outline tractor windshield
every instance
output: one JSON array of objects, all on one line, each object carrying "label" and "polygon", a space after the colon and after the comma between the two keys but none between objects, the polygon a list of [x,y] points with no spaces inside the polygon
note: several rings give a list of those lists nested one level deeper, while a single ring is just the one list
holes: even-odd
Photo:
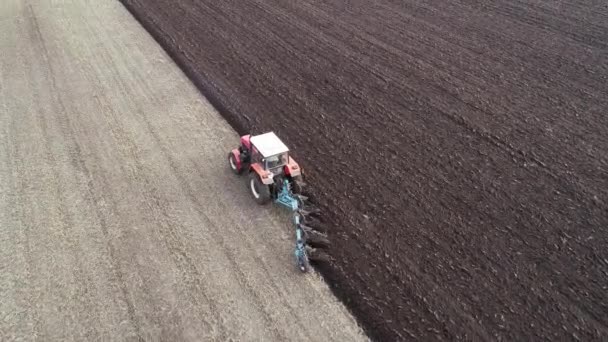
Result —
[{"label": "tractor windshield", "polygon": [[265,159],[266,165],[266,169],[272,169],[280,167],[286,165],[288,160],[288,156],[287,153],[283,153],[278,155],[272,156]]}]

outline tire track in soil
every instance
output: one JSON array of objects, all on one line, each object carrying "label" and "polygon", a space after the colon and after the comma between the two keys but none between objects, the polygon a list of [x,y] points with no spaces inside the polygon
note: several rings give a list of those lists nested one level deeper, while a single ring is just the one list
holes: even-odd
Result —
[{"label": "tire track in soil", "polygon": [[[133,112],[138,114],[142,124],[152,136],[157,149],[160,150],[173,171],[173,174],[178,178],[183,190],[195,204],[200,215],[204,216],[206,222],[206,226],[212,227],[214,231],[219,231],[218,227],[212,222],[206,214],[206,209],[192,192],[184,179],[180,177],[181,171],[177,168],[175,160],[171,157],[171,153],[165,148],[158,134],[151,125],[144,112],[138,108],[133,108]],[[244,289],[248,291],[248,295],[256,300],[258,307],[264,311],[263,319],[265,319],[265,325],[269,327],[274,326],[269,319],[269,313],[264,307],[263,302],[257,294],[251,290],[251,284],[248,283],[244,274],[240,272],[240,268],[234,257],[229,252],[229,250],[220,235],[214,233],[212,238],[215,242],[211,245],[219,246],[227,257],[236,273],[237,278]],[[173,251],[177,251],[181,257],[175,260],[183,259],[187,261],[187,268],[191,270],[189,273],[197,275],[196,279],[201,279],[201,274],[196,270],[196,266],[184,252],[185,246],[181,245],[176,248],[169,248]],[[173,241],[179,241],[177,231],[169,226],[170,219],[167,210],[161,210],[163,217],[160,221],[164,224],[165,231],[170,231]],[[160,209],[168,206],[159,204],[163,201],[156,190],[153,186],[149,186],[150,192],[144,197],[153,199],[153,203],[157,204]],[[219,312],[217,304],[209,296],[205,296],[212,306],[212,312]],[[287,338],[278,330],[274,328],[275,340],[286,340]],[[142,164],[137,157],[138,153],[131,152],[132,157],[136,162],[138,169],[143,170]],[[145,79],[135,75],[141,85],[145,88],[147,83]],[[258,264],[261,265],[268,276],[270,275],[263,262],[257,258]],[[141,172],[145,180],[146,184],[151,185],[150,181],[145,176],[147,172]],[[135,151],[136,147],[132,142],[129,147],[130,151]],[[284,303],[290,308],[291,313],[295,316],[293,309],[288,303]],[[160,105],[154,97],[152,100],[156,105]],[[248,250],[254,250],[252,245],[248,244]],[[225,340],[228,336],[220,336],[220,340]],[[121,129],[121,136],[126,136],[123,129]],[[128,93],[128,89],[123,86],[124,93]],[[199,287],[203,287],[198,282]],[[275,285],[274,290],[278,290]],[[308,340],[312,337],[307,336]],[[132,64],[127,61],[126,64]],[[127,138],[123,141],[129,141]],[[208,291],[202,291],[203,294]]]},{"label": "tire track in soil", "polygon": [[[70,119],[67,115],[68,111],[61,98],[59,90],[57,86],[55,77],[56,73],[50,59],[48,49],[46,48],[40,28],[37,22],[37,16],[29,2],[27,6],[32,22],[34,22],[34,33],[37,42],[36,46],[40,46],[43,49],[39,55],[43,57],[44,63],[48,69],[51,93],[55,101],[59,106],[55,119],[58,123],[63,137],[70,139],[71,148],[67,151],[70,156],[70,161],[76,170],[80,171],[85,178],[86,192],[85,198],[92,203],[95,209],[95,214],[100,226],[106,240],[110,257],[111,267],[117,280],[122,296],[121,300],[126,304],[129,319],[137,333],[137,339],[141,340],[143,336],[135,315],[135,309],[133,303],[129,298],[125,283],[124,276],[119,265],[116,261],[116,251],[109,238],[107,226],[105,222],[105,217],[99,208],[103,207],[95,197],[95,193],[103,193],[98,191],[94,191],[93,184],[93,178],[91,173],[83,161],[81,148],[76,138],[76,134],[72,126]],[[47,150],[47,154],[52,161],[53,156],[49,148],[49,144],[45,143]],[[39,115],[40,124],[44,124],[46,120],[43,116]],[[43,127],[44,134],[47,142],[49,141],[49,135]],[[81,270],[78,280],[84,278]],[[65,198],[62,202],[62,206],[65,210]],[[75,225],[72,223],[67,223],[68,228]],[[87,288],[82,283],[81,288]],[[105,187],[107,188],[107,181],[105,181]],[[77,245],[73,240],[72,245]],[[61,194],[60,190],[56,191]]]},{"label": "tire track in soil", "polygon": [[[48,129],[50,113],[43,113],[42,108],[37,111],[37,118],[43,137],[47,161],[51,164],[53,175],[54,190],[61,223],[68,231],[64,233],[66,238],[65,242],[70,248],[75,250],[73,257],[76,268],[73,272],[80,289],[86,289],[91,280],[87,278],[83,270],[84,266],[79,256],[84,254],[83,248],[72,237],[73,232],[68,230],[74,227],[75,223],[68,210],[67,207],[65,194],[60,190],[59,181],[61,177],[58,169],[58,162],[51,150],[51,144],[52,140]],[[29,15],[30,33],[34,38],[34,49],[42,59],[42,64],[48,68],[48,77],[45,78],[50,80],[50,88],[52,93],[56,94],[57,89],[54,70],[50,60],[48,50],[39,26],[37,16],[29,2],[27,2],[27,14]],[[66,116],[61,119],[57,120],[64,136],[74,139],[74,132],[66,132],[66,127],[69,127],[69,122]],[[74,144],[75,148],[73,153],[71,149],[66,152],[71,158],[72,165],[76,165],[80,155],[78,146]],[[88,307],[92,306],[90,298],[81,295],[74,300],[79,302],[83,299],[88,301],[79,303],[81,307]],[[94,327],[88,321],[84,326],[85,331],[84,336],[91,339],[94,334],[91,330]],[[55,96],[55,102],[59,105],[58,112],[66,114],[66,108],[59,96]]]},{"label": "tire track in soil", "polygon": [[[200,293],[204,296],[211,308],[212,313],[220,312],[218,303],[208,295],[209,289],[198,280],[203,278],[192,259],[185,253],[187,249],[181,241],[178,231],[171,225],[172,219],[167,212],[167,202],[163,200],[158,191],[146,175],[145,168],[138,157],[141,153],[121,125],[113,110],[109,110],[113,117],[113,126],[117,129],[114,133],[118,141],[118,146],[124,146],[130,157],[135,163],[137,177],[145,184],[146,193],[141,194],[152,213],[161,213],[154,218],[153,222],[160,223],[161,227],[158,231],[165,231],[168,235],[163,234],[167,249],[171,252],[174,261],[184,273],[183,280],[187,283],[188,277],[184,275],[194,275],[192,287],[196,293]],[[143,119],[143,124],[149,132],[153,135],[156,146],[161,151],[171,167],[175,176],[180,180],[180,184],[184,185],[183,179],[179,178],[180,170],[175,165],[168,152],[164,147],[140,108],[135,107],[131,110]],[[126,94],[130,94],[129,90],[122,81],[114,76],[113,80],[122,90]],[[242,273],[237,274],[243,289],[249,289],[250,285],[242,281],[243,277]],[[278,330],[274,329],[275,337],[278,341],[287,339]],[[214,235],[215,245],[220,246],[222,251],[227,251],[225,244],[217,242],[217,235]],[[206,322],[209,327],[222,325],[216,317],[214,322]],[[254,292],[248,291],[249,295],[257,299],[258,305],[262,308],[261,302]],[[238,270],[238,266],[232,257],[228,256],[234,270]],[[197,201],[199,214],[203,215],[205,211]],[[267,327],[273,326],[267,318],[268,312],[264,317]],[[229,336],[220,334],[218,340],[227,340]],[[208,227],[215,226],[205,215]],[[139,78],[139,83],[145,87],[146,80]],[[206,312],[200,311],[201,317],[207,316]],[[191,297],[192,302],[197,303],[197,298]],[[100,101],[100,106],[110,101]],[[107,61],[107,65],[113,65],[112,61]],[[187,187],[183,185],[182,190],[186,191]],[[114,64],[114,70],[119,70]],[[197,197],[191,195],[191,199]]]},{"label": "tire track in soil", "polygon": [[[16,227],[24,227],[21,231],[11,229],[7,237],[12,245],[1,249],[8,252],[13,246],[14,255],[10,256],[10,263],[19,265],[19,255],[24,259],[19,271],[23,271],[23,279],[18,278],[20,274],[13,273],[9,276],[16,277],[15,282],[21,281],[28,284],[28,289],[34,296],[39,295],[32,289],[34,282],[33,270],[34,264],[32,257],[33,253],[30,247],[29,236],[30,228],[27,223],[23,207],[12,207],[10,202],[11,198],[14,203],[23,203],[25,198],[23,189],[27,188],[23,178],[18,176],[25,170],[22,160],[16,158],[20,153],[20,146],[9,142],[18,140],[14,132],[18,132],[15,116],[11,116],[8,86],[0,81],[0,97],[7,100],[1,102],[4,133],[1,137],[3,144],[2,148],[6,158],[1,161],[6,163],[7,176],[1,177],[7,182],[8,192],[1,197],[8,200],[6,208],[11,208],[12,222]],[[31,310],[27,324],[31,333],[36,336],[40,331],[40,319],[34,310]],[[18,290],[14,290],[12,296],[8,295],[4,287],[2,294],[14,300],[15,307],[32,307],[20,302]],[[13,331],[19,329],[25,319],[19,319],[19,324],[8,329],[1,329],[0,337],[7,340]],[[0,80],[8,79],[9,63],[0,59]],[[16,58],[23,51],[9,51],[6,55]],[[2,263],[2,272],[8,272],[9,269],[3,255],[2,259],[6,264]],[[10,319],[8,311],[2,321],[6,321]],[[30,70],[31,66],[26,64],[27,60],[23,58],[22,62]],[[20,243],[24,252],[20,255],[18,251]],[[2,300],[3,308],[7,301]],[[7,223],[3,228],[11,226]],[[29,80],[24,75],[23,79]],[[11,30],[5,31],[10,34]],[[9,213],[4,214],[10,217]],[[2,18],[0,20],[9,20]]]},{"label": "tire track in soil", "polygon": [[[219,312],[217,302],[207,295],[208,291],[199,280],[203,278],[196,266],[184,251],[186,250],[185,246],[181,243],[176,229],[172,227],[172,220],[166,211],[167,203],[159,196],[158,191],[152,183],[139,157],[142,153],[135,143],[130,139],[129,135],[118,119],[114,110],[106,104],[111,102],[109,98],[102,99],[96,98],[100,108],[106,108],[110,116],[106,122],[110,125],[110,129],[117,142],[116,144],[135,164],[134,178],[142,181],[145,185],[142,197],[151,212],[161,214],[155,216],[152,222],[160,224],[160,228],[156,230],[161,235],[166,248],[171,254],[176,265],[181,265],[182,275],[182,281],[187,284],[189,283],[187,275],[195,275],[193,284],[187,285],[195,291],[191,293],[201,293],[210,308],[210,312],[215,314]],[[107,66],[112,66],[111,80],[124,94],[128,94],[133,97],[128,87],[123,80],[117,77],[120,70],[113,60],[104,57]],[[202,311],[203,307],[193,295],[189,298],[199,309],[199,314],[203,317],[208,316],[208,311]],[[217,316],[212,322],[203,321],[210,331],[213,326],[220,326]],[[220,334],[219,338],[224,341],[229,336]],[[97,77],[94,82],[101,84],[105,84]],[[86,75],[95,75],[99,73],[89,72]],[[145,80],[140,79],[141,84],[146,84]],[[132,107],[133,112],[140,109]],[[122,172],[128,173],[122,166]],[[168,231],[168,235],[161,233]]]}]

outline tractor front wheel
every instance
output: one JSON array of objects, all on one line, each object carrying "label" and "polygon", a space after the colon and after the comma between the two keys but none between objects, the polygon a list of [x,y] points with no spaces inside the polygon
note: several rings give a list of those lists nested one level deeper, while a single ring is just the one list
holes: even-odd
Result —
[{"label": "tractor front wheel", "polygon": [[234,174],[240,175],[242,172],[242,167],[239,167],[238,163],[233,153],[231,152],[228,157],[229,165]]},{"label": "tractor front wheel", "polygon": [[250,191],[255,200],[259,204],[265,204],[270,202],[271,198],[270,189],[268,185],[263,184],[259,177],[255,172],[251,172],[249,176],[249,185]]}]

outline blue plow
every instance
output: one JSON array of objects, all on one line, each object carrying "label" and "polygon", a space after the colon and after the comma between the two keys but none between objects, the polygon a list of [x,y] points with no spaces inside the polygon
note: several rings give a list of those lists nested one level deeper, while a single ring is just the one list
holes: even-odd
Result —
[{"label": "blue plow", "polygon": [[293,195],[290,188],[289,182],[285,179],[283,186],[276,199],[275,202],[280,205],[287,208],[291,211],[297,211],[299,207],[299,203],[297,199]]},{"label": "blue plow", "polygon": [[304,234],[305,234],[300,221],[300,203],[299,199],[295,197],[291,190],[291,186],[287,180],[285,180],[281,190],[278,194],[274,202],[290,210],[293,214],[293,224],[295,225],[296,235],[296,246],[294,254],[295,254],[297,264],[299,269],[303,272],[307,272],[310,267],[306,246]]}]

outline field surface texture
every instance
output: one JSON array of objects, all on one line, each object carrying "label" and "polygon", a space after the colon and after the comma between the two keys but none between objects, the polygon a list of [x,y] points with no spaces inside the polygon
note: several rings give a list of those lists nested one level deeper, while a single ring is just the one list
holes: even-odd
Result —
[{"label": "field surface texture", "polygon": [[226,160],[227,151],[239,140],[235,133],[152,38],[118,1],[29,1],[2,0],[0,8],[0,340],[81,341],[349,341],[366,339],[348,312],[334,296],[318,274],[300,275],[293,262],[293,233],[288,221],[278,210],[260,208],[249,197],[245,183],[230,173]]},{"label": "field surface texture", "polygon": [[333,262],[323,274],[375,338],[389,340],[607,340],[608,336],[608,51],[608,8],[605,1],[407,0],[313,0],[291,1],[267,0],[122,0],[241,133],[274,130],[289,144],[308,172],[315,200],[325,211],[325,219],[331,226]]}]

